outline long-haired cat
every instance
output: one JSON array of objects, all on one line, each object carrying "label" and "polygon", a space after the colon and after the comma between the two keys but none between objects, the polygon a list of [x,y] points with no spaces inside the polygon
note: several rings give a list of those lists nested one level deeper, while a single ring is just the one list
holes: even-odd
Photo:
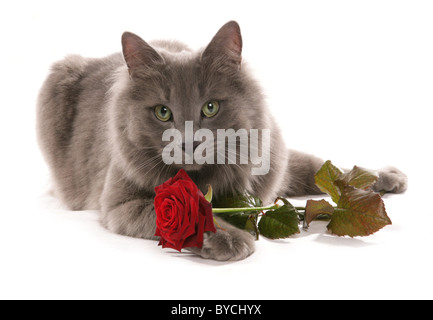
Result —
[{"label": "long-haired cat", "polygon": [[[204,50],[194,51],[178,41],[157,41],[148,43],[132,33],[125,32],[122,37],[122,52],[100,59],[91,59],[73,55],[53,65],[51,73],[42,87],[38,103],[38,136],[41,148],[52,172],[56,193],[71,210],[99,209],[101,222],[108,229],[119,234],[155,240],[155,214],[153,206],[154,188],[176,174],[183,167],[203,191],[208,183],[212,185],[216,197],[229,193],[247,191],[256,195],[266,203],[277,197],[320,193],[314,183],[314,175],[323,162],[318,158],[285,149],[283,139],[264,101],[260,88],[241,59],[242,41],[239,25],[231,20],[222,27]],[[213,164],[165,164],[161,155],[168,141],[162,141],[163,131],[172,128],[184,132],[187,121],[192,121],[194,131],[205,128],[216,134],[218,129],[271,129],[269,149],[270,155],[270,170],[264,175],[251,175],[252,163],[244,164],[219,163]],[[206,233],[203,248],[190,248],[201,257],[219,260],[238,260],[249,256],[254,250],[254,238],[249,234],[219,220],[220,227],[216,233]],[[399,193],[406,189],[406,175],[393,168],[380,170],[376,189]],[[184,143],[179,146],[185,152]]]}]

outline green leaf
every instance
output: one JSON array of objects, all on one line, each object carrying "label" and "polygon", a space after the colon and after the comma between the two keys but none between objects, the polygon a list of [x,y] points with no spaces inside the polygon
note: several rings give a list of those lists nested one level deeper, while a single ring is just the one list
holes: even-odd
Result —
[{"label": "green leaf", "polygon": [[247,192],[240,194],[223,196],[213,199],[213,208],[234,208],[255,207],[262,207],[263,205],[262,201],[259,198],[252,195]]},{"label": "green leaf", "polygon": [[341,186],[352,186],[356,188],[365,190],[369,188],[374,185],[378,181],[378,177],[375,173],[370,170],[366,169],[356,166],[354,166],[352,170],[348,172],[343,174],[341,178],[336,180],[336,182],[340,187],[341,190],[345,188]]},{"label": "green leaf", "polygon": [[342,177],[343,173],[340,169],[336,167],[328,160],[324,164],[315,175],[315,182],[321,191],[326,193],[331,196],[331,199],[336,203],[338,203],[341,193],[340,188],[334,182]]},{"label": "green leaf", "polygon": [[274,210],[266,212],[264,216],[262,216],[258,224],[258,227],[260,234],[270,239],[277,239],[286,238],[294,234],[299,233],[299,224],[298,213],[296,209],[289,203],[288,205],[286,204]]},{"label": "green leaf", "polygon": [[311,221],[322,215],[326,215],[331,216],[334,212],[334,207],[325,200],[323,199],[319,201],[313,200],[307,200],[306,209],[305,208],[304,228],[308,228],[309,225]]},{"label": "green leaf", "polygon": [[341,236],[347,235],[351,237],[358,236],[366,236],[376,232],[387,225],[392,224],[391,220],[387,215],[383,201],[380,195],[370,190],[362,190],[349,186],[345,186],[337,207],[335,210],[331,220],[327,227],[332,233]]},{"label": "green leaf", "polygon": [[233,214],[227,213],[223,213],[225,214],[218,214],[218,218],[219,216],[232,225],[238,228],[246,231],[252,234],[252,235],[257,236],[256,232],[256,228],[257,214],[252,214],[232,213]]},{"label": "green leaf", "polygon": [[[233,208],[262,207],[263,205],[262,201],[258,198],[246,192],[242,194],[232,195],[215,198],[213,200],[213,208]],[[259,211],[238,212],[220,213],[214,214],[240,229],[245,230],[249,232],[257,237],[256,229],[257,221],[257,215],[262,211],[258,210]]]}]

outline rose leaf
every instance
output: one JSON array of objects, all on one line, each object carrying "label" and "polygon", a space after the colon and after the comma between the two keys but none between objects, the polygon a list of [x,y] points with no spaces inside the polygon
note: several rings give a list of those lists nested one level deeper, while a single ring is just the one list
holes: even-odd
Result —
[{"label": "rose leaf", "polygon": [[257,207],[262,207],[263,205],[262,201],[259,198],[252,195],[247,192],[240,194],[235,194],[223,196],[218,197],[213,199],[213,208],[234,208]]},{"label": "rose leaf", "polygon": [[298,211],[290,204],[285,204],[281,206],[274,210],[267,211],[261,218],[258,224],[258,227],[260,234],[270,239],[277,239],[286,238],[294,234],[299,233],[299,226]]},{"label": "rose leaf", "polygon": [[342,190],[344,187],[342,186],[352,186],[356,188],[365,190],[374,185],[378,181],[378,176],[373,172],[367,169],[362,168],[355,165],[352,170],[346,173],[339,179],[338,178],[336,183],[340,185]]},{"label": "rose leaf", "polygon": [[322,215],[326,215],[331,216],[334,212],[334,207],[325,200],[323,199],[319,201],[313,200],[307,200],[306,208],[305,210],[304,225],[304,229],[307,229],[311,221]]},{"label": "rose leaf", "polygon": [[345,186],[341,196],[338,205],[333,214],[330,222],[327,227],[329,231],[336,235],[343,236],[347,235],[351,237],[358,236],[366,236],[376,232],[385,226],[392,223],[386,212],[384,203],[380,195],[370,190],[361,190],[351,186]]},{"label": "rose leaf", "polygon": [[257,214],[249,214],[251,215],[240,213],[218,213],[218,217],[220,217],[232,225],[238,228],[246,231],[257,237],[255,223]]},{"label": "rose leaf", "polygon": [[[262,202],[259,198],[252,195],[246,192],[240,194],[234,194],[225,196],[217,197],[219,198],[214,197],[213,202],[213,208],[236,208],[259,207],[263,206]],[[257,211],[241,212],[219,213],[217,215],[234,226],[238,228],[249,232],[253,235],[257,237],[256,226],[257,216],[260,212],[259,210]]]},{"label": "rose leaf", "polygon": [[341,193],[339,187],[334,182],[342,177],[343,173],[340,169],[335,166],[328,159],[318,171],[315,176],[315,182],[321,191],[326,193],[331,196],[331,199],[337,204],[340,197]]}]

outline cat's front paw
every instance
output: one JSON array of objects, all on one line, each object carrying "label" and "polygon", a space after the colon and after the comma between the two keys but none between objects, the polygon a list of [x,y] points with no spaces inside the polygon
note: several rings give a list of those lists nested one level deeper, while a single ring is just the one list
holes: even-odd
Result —
[{"label": "cat's front paw", "polygon": [[373,187],[374,191],[378,192],[382,191],[394,193],[402,193],[407,190],[408,180],[407,176],[399,170],[393,167],[386,167],[377,171],[378,177],[378,181]]},{"label": "cat's front paw", "polygon": [[218,224],[219,226],[216,233],[208,232],[204,234],[204,239],[202,248],[189,248],[187,249],[206,259],[212,259],[220,261],[232,261],[244,259],[253,253],[255,249],[255,241],[252,235],[229,224],[219,219],[218,220]]}]

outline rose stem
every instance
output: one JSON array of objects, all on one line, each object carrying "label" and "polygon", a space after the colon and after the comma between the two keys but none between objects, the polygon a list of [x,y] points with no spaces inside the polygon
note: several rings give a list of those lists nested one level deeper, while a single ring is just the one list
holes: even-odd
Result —
[{"label": "rose stem", "polygon": [[271,205],[273,206],[263,207],[254,207],[234,208],[212,208],[212,212],[215,213],[223,213],[238,212],[257,211],[272,210],[277,208],[281,206],[278,205]]}]

